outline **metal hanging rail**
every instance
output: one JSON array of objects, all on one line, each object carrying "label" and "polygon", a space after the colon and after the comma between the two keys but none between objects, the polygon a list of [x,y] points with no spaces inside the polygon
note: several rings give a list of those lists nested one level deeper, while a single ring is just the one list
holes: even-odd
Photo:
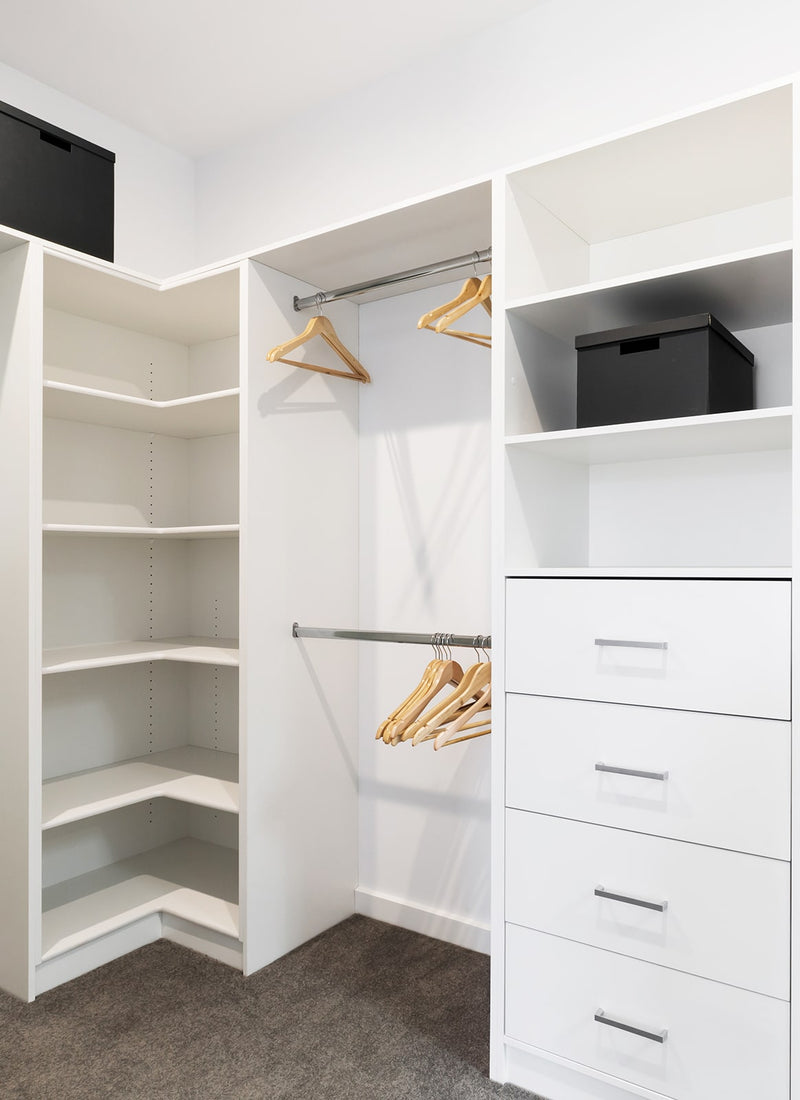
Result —
[{"label": "metal hanging rail", "polygon": [[491,261],[493,249],[488,248],[435,263],[374,279],[370,281],[329,291],[323,291],[304,297],[294,296],[293,302],[295,311],[313,307],[320,307],[324,304],[381,287],[387,286],[473,265]]},{"label": "metal hanging rail", "polygon": [[491,649],[491,636],[483,635],[459,635],[440,633],[432,634],[384,632],[325,628],[303,627],[295,622],[292,628],[292,636],[296,638],[314,638],[388,642],[434,646],[438,644],[447,647],[459,647],[485,649]]}]

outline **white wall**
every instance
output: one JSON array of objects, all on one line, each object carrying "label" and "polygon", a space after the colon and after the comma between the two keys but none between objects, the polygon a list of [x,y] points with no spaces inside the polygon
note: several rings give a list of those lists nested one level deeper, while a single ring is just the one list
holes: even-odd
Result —
[{"label": "white wall", "polygon": [[120,265],[160,278],[193,267],[194,243],[194,164],[190,159],[158,143],[138,132],[4,65],[0,65],[0,100],[87,140],[115,152],[115,261]]},{"label": "white wall", "polygon": [[198,262],[205,262],[311,230],[517,163],[668,114],[800,70],[800,5],[794,0],[542,0],[527,13],[476,37],[454,41],[449,50],[299,116],[291,117],[291,87],[286,90],[286,123],[242,145],[201,159],[197,165]]},{"label": "white wall", "polygon": [[[360,479],[359,624],[363,629],[489,634],[490,630],[490,522],[489,477],[490,356],[487,349],[416,328],[420,315],[454,297],[461,281],[360,306],[358,356],[372,376],[373,384],[359,388]],[[433,651],[421,646],[359,642],[359,911],[471,947],[488,949],[490,857],[489,840],[490,744],[486,736],[436,751],[431,744],[389,746],[375,740],[376,727],[416,686]],[[465,670],[479,658],[470,648],[452,653]],[[475,314],[467,327],[488,332],[488,317]]]}]

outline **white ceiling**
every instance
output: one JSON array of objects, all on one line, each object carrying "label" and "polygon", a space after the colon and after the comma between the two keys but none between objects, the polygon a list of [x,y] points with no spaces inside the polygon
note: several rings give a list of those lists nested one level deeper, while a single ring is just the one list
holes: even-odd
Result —
[{"label": "white ceiling", "polygon": [[199,156],[237,142],[279,120],[401,68],[536,5],[542,0],[405,0],[391,5],[377,0],[73,0],[16,0],[4,7],[0,61],[188,155]]}]

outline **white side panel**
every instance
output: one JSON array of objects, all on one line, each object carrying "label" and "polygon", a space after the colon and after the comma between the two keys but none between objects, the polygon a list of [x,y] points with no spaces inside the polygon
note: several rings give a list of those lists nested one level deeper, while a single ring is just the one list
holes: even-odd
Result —
[{"label": "white side panel", "polygon": [[0,467],[4,472],[0,494],[4,529],[0,538],[0,573],[3,583],[3,611],[0,638],[0,697],[3,701],[2,764],[0,771],[0,930],[0,987],[26,1000],[33,996],[30,936],[39,924],[35,881],[38,874],[37,837],[38,799],[35,786],[38,776],[39,609],[38,560],[40,554],[38,477],[40,469],[38,455],[41,426],[41,375],[37,358],[37,315],[41,283],[41,261],[39,253],[24,247],[0,255]]},{"label": "white side panel", "polygon": [[[243,473],[243,562],[242,698],[246,725],[242,754],[244,843],[242,900],[246,974],[252,972],[352,913],[356,878],[356,650],[349,642],[293,640],[291,624],[345,626],[357,623],[357,434],[359,383],[265,360],[269,349],[304,329],[309,316],[293,312],[292,299],[315,290],[259,264],[250,264],[245,279],[247,358],[243,419],[247,463]],[[340,303],[327,311],[342,341],[358,355],[356,311],[350,303]],[[318,339],[304,349],[310,358],[327,353]]]},{"label": "white side panel", "polygon": [[[366,629],[477,634],[490,632],[490,525],[489,476],[490,352],[484,348],[416,328],[421,315],[453,298],[463,283],[457,282],[361,306],[361,359],[376,381],[360,394],[360,627]],[[486,737],[434,752],[431,744],[389,746],[374,739],[377,726],[415,687],[434,651],[419,646],[360,643],[360,733],[359,890],[400,900],[430,917],[417,930],[439,935],[438,912],[487,926],[490,900],[490,738]],[[465,316],[463,327],[478,331],[488,319],[475,312]],[[478,659],[470,649],[453,651],[465,669]]]}]

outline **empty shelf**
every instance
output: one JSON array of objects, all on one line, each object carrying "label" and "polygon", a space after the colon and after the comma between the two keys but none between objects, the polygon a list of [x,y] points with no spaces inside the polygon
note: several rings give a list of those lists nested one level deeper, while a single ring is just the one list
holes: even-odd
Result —
[{"label": "empty shelf", "polygon": [[73,949],[154,913],[168,914],[234,938],[239,937],[238,888],[238,856],[234,850],[192,839],[186,838],[44,889],[43,896],[42,939],[42,961]]},{"label": "empty shelf", "polygon": [[552,458],[580,464],[609,463],[786,449],[791,446],[791,409],[782,407],[596,427],[507,437],[505,445]]},{"label": "empty shelf", "polygon": [[66,524],[44,523],[43,528],[44,534],[101,537],[114,537],[160,539],[181,539],[186,540],[237,537],[239,533],[239,524],[225,524],[198,526],[183,526],[165,527],[110,525]]},{"label": "empty shelf", "polygon": [[193,746],[186,746],[47,781],[43,784],[42,827],[48,829],[140,802],[162,797],[204,806],[224,812],[239,813],[238,759],[236,755]]},{"label": "empty shelf", "polygon": [[42,674],[49,674],[161,660],[218,665],[239,666],[238,641],[234,639],[224,639],[185,637],[133,642],[124,642],[63,647],[44,650]]},{"label": "empty shelf", "polygon": [[239,389],[235,388],[165,401],[158,401],[86,387],[46,380],[44,384],[44,416],[79,421],[103,426],[189,438],[237,432],[239,423]]}]

